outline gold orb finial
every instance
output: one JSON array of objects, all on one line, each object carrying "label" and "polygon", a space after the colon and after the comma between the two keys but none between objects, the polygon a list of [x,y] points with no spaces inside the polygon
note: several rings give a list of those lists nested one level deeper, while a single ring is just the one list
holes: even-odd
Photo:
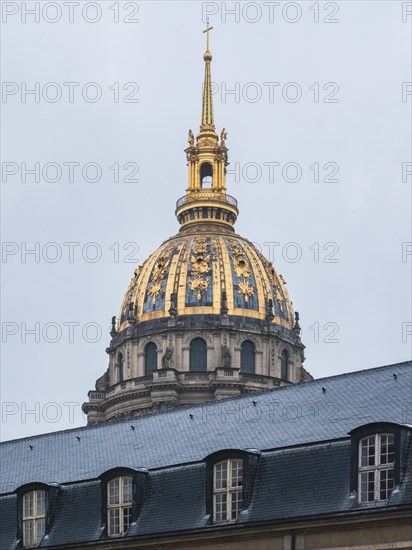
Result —
[{"label": "gold orb finial", "polygon": [[209,61],[209,63],[212,59],[212,55],[210,51],[208,50],[207,50],[204,55],[204,60],[205,62]]}]

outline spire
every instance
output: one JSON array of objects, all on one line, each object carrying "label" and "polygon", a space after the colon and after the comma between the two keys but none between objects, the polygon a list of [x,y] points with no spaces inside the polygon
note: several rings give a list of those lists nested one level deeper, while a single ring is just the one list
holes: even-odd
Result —
[{"label": "spire", "polygon": [[205,73],[203,95],[202,113],[201,126],[201,130],[206,129],[214,128],[213,105],[212,98],[211,75],[211,67],[212,55],[209,49],[209,32],[214,28],[209,26],[209,21],[208,19],[206,29],[202,32],[206,33],[207,38],[206,49],[204,56],[205,66]]},{"label": "spire", "polygon": [[206,28],[203,32],[207,35],[206,50],[204,54],[205,68],[205,73],[200,131],[196,137],[190,129],[187,137],[189,146],[185,149],[188,169],[188,184],[185,195],[177,201],[176,210],[176,215],[181,226],[181,231],[202,224],[217,225],[233,232],[233,227],[238,215],[237,200],[226,194],[226,168],[228,164],[227,133],[224,127],[219,137],[216,132],[214,123],[212,99],[211,72],[210,64],[212,59],[212,55],[209,49],[209,33],[212,29],[208,20]]}]

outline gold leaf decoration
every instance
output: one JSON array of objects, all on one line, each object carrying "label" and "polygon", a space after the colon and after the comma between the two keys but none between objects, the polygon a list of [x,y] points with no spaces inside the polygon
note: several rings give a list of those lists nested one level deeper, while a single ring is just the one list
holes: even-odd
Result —
[{"label": "gold leaf decoration", "polygon": [[237,277],[243,281],[235,283],[238,287],[239,294],[243,296],[245,303],[248,303],[249,297],[254,295],[254,290],[250,283],[251,282],[247,280],[251,277],[251,269],[248,262],[246,257],[242,249],[239,244],[232,240],[230,243],[230,247],[232,254],[232,263],[234,271]]},{"label": "gold leaf decoration", "polygon": [[191,269],[193,276],[188,283],[191,290],[197,292],[197,298],[199,302],[202,297],[202,292],[207,290],[209,286],[209,282],[203,275],[210,271],[210,254],[207,254],[208,250],[206,239],[202,238],[195,242],[193,249],[193,253],[191,256]]},{"label": "gold leaf decoration", "polygon": [[208,272],[209,270],[209,260],[210,256],[202,257],[204,256],[200,254],[196,257],[192,255],[191,258],[192,272],[196,275],[201,275]]},{"label": "gold leaf decoration", "polygon": [[150,282],[151,284],[149,289],[148,294],[152,296],[152,304],[154,305],[156,302],[157,296],[161,293],[162,289],[162,280],[168,268],[169,260],[166,254],[159,257],[155,265],[152,273]]},{"label": "gold leaf decoration", "polygon": [[243,295],[244,299],[245,302],[248,303],[249,297],[254,295],[254,291],[253,287],[249,285],[250,284],[246,281],[242,281],[244,282],[238,282],[237,284],[239,288],[239,293]]},{"label": "gold leaf decoration", "polygon": [[197,241],[193,249],[196,255],[197,254],[206,254],[208,250],[206,240],[203,238]]},{"label": "gold leaf decoration", "polygon": [[189,285],[192,291],[197,291],[197,297],[200,302],[202,296],[201,292],[207,290],[209,285],[209,281],[207,279],[200,277],[195,277],[189,281]]},{"label": "gold leaf decoration", "polygon": [[[270,281],[273,287],[275,299],[277,302],[281,311],[284,312],[284,299],[280,289],[280,285],[276,275],[275,270],[270,262],[267,267],[267,272]],[[281,275],[278,276],[283,283],[283,279]]]},{"label": "gold leaf decoration", "polygon": [[239,278],[243,278],[245,279],[249,278],[251,273],[250,268],[246,261],[242,256],[241,258],[239,258],[233,259],[233,264],[234,270],[236,274]]}]

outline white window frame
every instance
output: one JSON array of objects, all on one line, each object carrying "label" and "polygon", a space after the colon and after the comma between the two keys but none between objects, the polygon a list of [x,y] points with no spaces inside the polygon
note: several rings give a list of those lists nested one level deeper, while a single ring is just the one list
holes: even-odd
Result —
[{"label": "white window frame", "polygon": [[[40,543],[45,534],[46,524],[46,491],[43,489],[37,489],[24,493],[22,499],[22,522],[23,546],[26,548],[35,547]],[[33,496],[33,507],[32,514],[27,514],[26,509],[27,508],[26,503],[32,494]],[[32,524],[32,533],[33,531],[32,541],[27,541],[26,528],[27,524]],[[44,512],[39,513],[37,504],[39,495],[43,496],[40,500],[44,500]]]},{"label": "white window frame", "polygon": [[[133,502],[133,480],[132,476],[117,476],[107,481],[107,496],[106,500],[107,512],[107,532],[108,536],[120,536],[126,534],[129,528],[130,528]],[[110,485],[118,481],[119,485],[119,492],[118,503],[110,503]],[[131,500],[124,502],[124,487],[126,478],[131,483],[132,491]],[[119,527],[119,531],[113,529],[111,520],[112,512],[118,510]],[[128,523],[125,528],[125,520],[126,514],[128,517]]]},{"label": "white window frame", "polygon": [[[381,480],[381,473],[383,472],[392,470],[394,477],[395,461],[395,455],[392,462],[381,464],[381,457],[382,437],[393,437],[393,445],[395,441],[395,437],[393,433],[377,433],[375,434],[370,434],[360,439],[358,445],[358,487],[359,503],[364,504],[370,502],[385,501],[389,498],[393,489],[388,490],[387,498],[381,499],[381,490],[380,486]],[[362,442],[370,438],[374,438],[374,464],[363,466],[362,463]],[[372,501],[368,497],[368,491],[366,491],[366,499],[362,498],[365,492],[362,492],[362,488],[361,484],[362,474],[367,474],[369,473],[373,473],[374,485],[374,497]]]},{"label": "white window frame", "polygon": [[[213,519],[214,523],[228,523],[236,521],[238,516],[238,512],[235,518],[232,518],[232,502],[234,496],[238,497],[240,493],[240,499],[242,502],[243,490],[243,466],[244,462],[243,459],[237,458],[229,458],[218,462],[213,465]],[[217,467],[223,464],[227,464],[227,482],[225,488],[216,488],[216,482],[217,477],[216,475]],[[218,518],[217,515],[216,497],[219,495],[226,495],[226,518]],[[241,484],[232,488],[232,480],[233,466],[235,462],[240,462],[240,463],[242,469]]]}]

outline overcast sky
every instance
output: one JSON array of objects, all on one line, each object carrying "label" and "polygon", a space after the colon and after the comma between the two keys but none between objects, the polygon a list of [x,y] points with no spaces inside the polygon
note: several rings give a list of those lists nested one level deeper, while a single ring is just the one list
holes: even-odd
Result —
[{"label": "overcast sky", "polygon": [[409,360],[411,343],[410,275],[412,260],[410,241],[411,141],[410,119],[412,99],[410,50],[412,3],[392,1],[288,2],[79,2],[2,2],[2,242],[2,440],[86,424],[79,407],[106,367],[111,315],[116,315],[134,269],[164,240],[178,231],[174,202],[185,193],[187,172],[184,151],[189,127],[196,133],[200,120],[206,12],[210,14],[215,123],[228,131],[229,161],[228,192],[240,201],[236,231],[256,244],[284,277],[295,309],[300,312],[307,369],[317,378]]}]

